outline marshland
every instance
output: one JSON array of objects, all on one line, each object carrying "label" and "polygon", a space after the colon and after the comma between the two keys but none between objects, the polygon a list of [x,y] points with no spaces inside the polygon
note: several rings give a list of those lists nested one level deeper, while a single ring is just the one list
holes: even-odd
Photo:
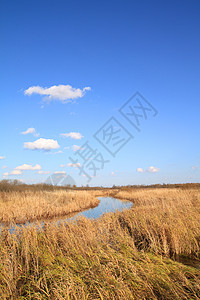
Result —
[{"label": "marshland", "polygon": [[[165,188],[151,187],[118,187],[107,189],[98,188],[92,189],[80,189],[22,186],[1,188],[0,197],[0,211],[1,223],[5,224],[0,235],[0,291],[1,299],[167,299],[200,299],[200,190],[198,185],[191,185],[169,186]],[[47,222],[44,227],[39,227],[42,219],[52,219],[69,215],[72,212],[77,212],[99,205],[99,196],[131,201],[133,205],[128,209],[112,213],[105,213],[102,217],[95,219],[80,217],[74,222],[63,222],[59,224]],[[17,226],[15,232],[9,232],[9,225],[22,224],[28,221],[35,221],[35,225],[29,227]]]}]

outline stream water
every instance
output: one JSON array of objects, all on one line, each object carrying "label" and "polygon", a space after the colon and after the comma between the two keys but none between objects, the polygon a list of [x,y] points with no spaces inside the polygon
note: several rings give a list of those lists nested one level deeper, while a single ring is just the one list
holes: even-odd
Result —
[{"label": "stream water", "polygon": [[[82,216],[87,218],[94,219],[98,218],[104,214],[105,213],[113,212],[118,211],[122,211],[122,210],[131,208],[133,204],[132,202],[124,200],[120,200],[112,197],[97,197],[100,201],[99,205],[93,208],[88,209],[78,213],[72,214],[71,216],[46,220],[45,221],[41,220],[40,225],[42,228],[44,225],[44,223],[55,223],[59,225],[60,223],[68,221],[75,221],[80,217]],[[17,225],[18,229],[19,228],[23,226],[27,227],[35,224],[33,223],[26,222],[28,223],[21,225],[19,224],[10,228],[9,229],[10,232],[14,232]],[[5,228],[2,224],[0,227],[0,231],[4,228]]]},{"label": "stream water", "polygon": [[94,208],[92,208],[76,214],[76,215],[71,218],[68,219],[71,220],[75,220],[81,216],[83,216],[87,218],[94,219],[98,218],[104,214],[105,213],[114,212],[118,210],[118,211],[122,211],[122,210],[131,208],[133,204],[132,202],[124,200],[120,200],[112,197],[99,197],[100,202],[98,206]]}]

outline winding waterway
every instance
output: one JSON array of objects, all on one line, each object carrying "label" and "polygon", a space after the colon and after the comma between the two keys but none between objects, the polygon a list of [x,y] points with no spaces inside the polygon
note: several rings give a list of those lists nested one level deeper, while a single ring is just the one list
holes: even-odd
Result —
[{"label": "winding waterway", "polygon": [[75,220],[81,216],[91,219],[95,219],[100,217],[101,216],[105,213],[113,212],[118,211],[122,211],[122,210],[131,208],[133,204],[132,202],[125,200],[121,200],[111,197],[98,197],[98,198],[100,201],[99,205],[95,207],[76,214],[76,215],[71,218],[68,219],[71,220]]},{"label": "winding waterway", "polygon": [[[42,228],[44,225],[44,223],[54,223],[58,225],[61,223],[69,221],[75,221],[79,218],[81,217],[85,217],[91,219],[96,219],[102,216],[103,214],[113,212],[120,211],[131,208],[133,204],[132,202],[125,200],[121,200],[111,197],[97,197],[100,201],[99,205],[93,208],[88,209],[78,213],[73,214],[72,213],[70,217],[68,216],[60,218],[59,217],[49,220],[41,220],[40,225]],[[14,232],[16,227],[20,228],[20,227],[24,226],[26,227],[31,226],[35,224],[34,222],[32,223],[27,222],[27,223],[22,225],[20,224],[14,226],[8,229],[11,233]],[[5,228],[2,224],[0,227],[0,231],[4,228]]]}]

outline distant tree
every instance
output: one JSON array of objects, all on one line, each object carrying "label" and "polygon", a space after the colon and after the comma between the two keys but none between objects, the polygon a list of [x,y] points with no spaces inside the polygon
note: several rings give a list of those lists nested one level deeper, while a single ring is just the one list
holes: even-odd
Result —
[{"label": "distant tree", "polygon": [[12,183],[14,185],[21,185],[22,183],[22,182],[16,179],[14,179]]}]

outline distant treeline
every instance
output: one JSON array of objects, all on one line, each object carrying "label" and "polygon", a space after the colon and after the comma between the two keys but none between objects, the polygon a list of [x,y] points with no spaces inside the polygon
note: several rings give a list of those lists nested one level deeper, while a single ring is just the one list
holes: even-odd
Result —
[{"label": "distant treeline", "polygon": [[20,191],[30,190],[33,191],[42,191],[40,190],[52,191],[60,189],[71,189],[74,187],[68,186],[56,186],[42,183],[40,184],[33,184],[31,185],[25,184],[17,180],[1,180],[0,183],[0,192]]},{"label": "distant treeline", "polygon": [[25,184],[17,180],[1,180],[0,183],[0,192],[21,191],[29,190],[34,191],[39,191],[44,190],[44,191],[65,190],[89,190],[110,189],[120,189],[124,190],[131,189],[138,189],[159,188],[157,189],[164,188],[176,188],[187,189],[191,188],[200,189],[200,183],[189,183],[179,184],[181,183],[175,184],[166,184],[142,185],[137,185],[117,186],[113,185],[111,188],[101,186],[93,187],[86,186],[78,187],[76,185],[70,186],[72,185],[61,186],[51,185],[43,183],[37,184],[33,184],[31,185]]},{"label": "distant treeline", "polygon": [[199,189],[200,187],[200,183],[186,183],[168,184],[164,184],[164,183],[162,184],[144,185],[136,185],[118,186],[113,185],[112,189],[123,189],[134,188],[136,189],[143,188],[141,189],[148,188],[146,189],[151,188],[180,188],[184,189],[195,188]]}]

